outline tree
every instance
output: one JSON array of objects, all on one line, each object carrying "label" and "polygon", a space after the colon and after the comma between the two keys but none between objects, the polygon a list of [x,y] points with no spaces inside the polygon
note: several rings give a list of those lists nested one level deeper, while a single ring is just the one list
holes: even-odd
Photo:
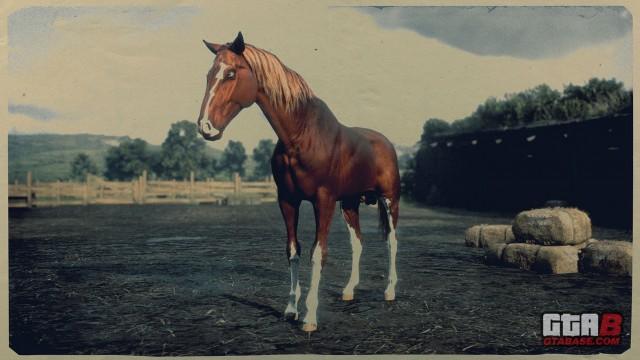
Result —
[{"label": "tree", "polygon": [[560,92],[552,89],[547,84],[541,84],[531,90],[527,90],[532,94],[533,102],[532,106],[533,108],[533,116],[530,122],[534,122],[554,120],[554,108],[558,106],[561,96]]},{"label": "tree", "polygon": [[217,176],[220,171],[219,172],[218,162],[216,158],[212,157],[206,157],[202,164],[202,168],[200,170],[202,177],[209,178],[213,178]]},{"label": "tree", "polygon": [[565,87],[562,100],[557,113],[566,118],[564,119],[572,119],[602,116],[613,113],[629,105],[630,105],[631,92],[624,89],[623,83],[618,82],[614,79],[606,80],[604,79],[592,78],[585,85],[581,86],[570,84]]},{"label": "tree", "polygon": [[244,147],[241,142],[237,141],[230,140],[221,157],[218,168],[228,176],[231,176],[234,172],[238,172],[242,176],[244,176],[244,162],[246,161],[247,157]]},{"label": "tree", "polygon": [[92,174],[94,175],[98,173],[98,169],[96,165],[89,157],[86,153],[79,153],[74,159],[71,164],[71,172],[70,177],[75,180],[80,181],[85,181],[88,174]]},{"label": "tree", "polygon": [[117,146],[109,148],[105,159],[106,165],[105,178],[112,180],[130,180],[141,175],[144,170],[150,170],[151,156],[147,149],[147,143],[141,139],[130,140],[124,141]]},{"label": "tree", "polygon": [[456,120],[451,123],[451,132],[454,133],[470,132],[480,130],[481,126],[477,116],[476,117],[475,113],[462,119]]},{"label": "tree", "polygon": [[261,139],[258,144],[253,150],[253,159],[255,163],[255,166],[253,174],[254,178],[261,179],[271,175],[272,174],[271,167],[271,158],[273,154],[275,146],[274,142],[270,139]]},{"label": "tree", "polygon": [[435,118],[430,118],[424,123],[423,128],[423,132],[421,138],[421,143],[425,144],[430,141],[428,140],[436,135],[449,131],[451,127],[449,123],[441,119]]},{"label": "tree", "polygon": [[[613,79],[608,80],[592,78],[583,86],[570,84],[565,87],[562,93],[552,89],[547,84],[542,84],[530,89],[516,93],[505,95],[503,99],[489,98],[467,117],[452,122],[450,133],[471,132],[488,129],[498,129],[508,127],[514,127],[555,120],[560,121],[579,119],[586,119],[611,114],[631,106],[632,92],[623,88],[624,84]],[[423,140],[427,134],[425,130],[423,134]]]},{"label": "tree", "polygon": [[186,179],[190,177],[190,172],[195,171],[200,179],[210,175],[210,162],[205,153],[205,142],[198,133],[196,124],[190,121],[184,120],[172,124],[166,138],[163,143],[159,163],[156,167],[161,177],[171,179]]},{"label": "tree", "polygon": [[[416,182],[415,177],[415,157],[408,153],[406,153],[400,156],[405,158],[404,163],[404,170],[401,174],[401,190],[402,194],[408,195],[414,197],[414,186]],[[400,158],[398,163],[401,163]]]}]

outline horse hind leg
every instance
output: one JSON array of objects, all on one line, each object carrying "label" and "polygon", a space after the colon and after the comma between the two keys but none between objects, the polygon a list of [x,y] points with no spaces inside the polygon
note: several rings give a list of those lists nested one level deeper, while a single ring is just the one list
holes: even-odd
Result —
[{"label": "horse hind leg", "polygon": [[350,277],[344,289],[343,288],[342,299],[345,301],[350,301],[354,299],[354,290],[359,282],[359,267],[362,250],[361,234],[359,220],[359,213],[358,209],[359,203],[358,199],[351,201],[343,201],[341,205],[342,214],[347,226],[350,236],[350,242],[352,250],[352,264]]},{"label": "horse hind leg", "polygon": [[380,214],[380,219],[384,234],[386,238],[388,249],[388,283],[384,293],[384,297],[386,301],[391,301],[395,300],[395,288],[398,280],[396,266],[397,242],[396,231],[395,226],[397,225],[398,203],[397,199],[392,202],[391,200],[380,196],[378,206]]}]

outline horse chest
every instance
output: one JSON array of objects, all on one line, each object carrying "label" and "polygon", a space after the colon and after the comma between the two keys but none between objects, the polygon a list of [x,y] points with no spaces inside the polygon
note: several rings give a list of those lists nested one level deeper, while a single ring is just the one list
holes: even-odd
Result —
[{"label": "horse chest", "polygon": [[287,171],[291,179],[290,184],[290,190],[294,192],[300,193],[306,197],[313,197],[319,187],[325,185],[326,179],[328,174],[322,174],[322,168],[326,171],[330,164],[311,160],[299,155],[289,155],[287,160],[288,164]]},{"label": "horse chest", "polygon": [[280,192],[283,192],[307,199],[314,197],[319,187],[323,186],[324,180],[327,174],[323,174],[322,168],[326,171],[328,164],[321,159],[310,155],[313,153],[301,151],[297,148],[285,149],[280,142],[274,155],[274,175]]}]

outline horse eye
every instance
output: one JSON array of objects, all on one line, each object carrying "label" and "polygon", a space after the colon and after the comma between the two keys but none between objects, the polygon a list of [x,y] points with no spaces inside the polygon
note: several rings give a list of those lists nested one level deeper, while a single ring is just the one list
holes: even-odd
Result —
[{"label": "horse eye", "polygon": [[235,71],[231,70],[233,71],[229,71],[227,75],[227,78],[231,79],[235,77]]}]

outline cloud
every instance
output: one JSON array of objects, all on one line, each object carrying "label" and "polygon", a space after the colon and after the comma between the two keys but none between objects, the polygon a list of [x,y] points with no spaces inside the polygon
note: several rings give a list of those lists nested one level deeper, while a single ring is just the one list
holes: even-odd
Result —
[{"label": "cloud", "polygon": [[[50,121],[36,120],[24,114],[8,114],[8,127],[21,132],[90,133],[139,137],[157,145],[163,141],[171,124],[177,120],[197,118],[204,93],[205,74],[211,67],[213,56],[202,44],[201,39],[217,42],[231,41],[241,29],[247,42],[273,52],[288,66],[302,75],[317,95],[325,101],[339,120],[346,125],[373,128],[383,133],[396,144],[413,144],[419,138],[425,118],[433,117],[454,120],[468,115],[490,96],[499,97],[544,83],[560,91],[566,83],[582,84],[593,77],[622,79],[629,87],[632,83],[632,38],[630,32],[620,39],[580,48],[565,56],[534,60],[501,56],[481,56],[449,45],[406,28],[391,30],[379,25],[375,18],[353,7],[328,7],[320,2],[288,3],[252,2],[250,12],[245,1],[203,5],[191,18],[172,19],[173,8],[159,8],[145,16],[154,18],[153,30],[132,15],[118,14],[107,11],[68,17],[57,17],[52,26],[52,47],[25,71],[9,71],[7,89],[9,101],[14,104],[31,104],[55,111],[59,116]],[[275,133],[256,105],[242,111],[230,125],[221,141],[208,144],[223,149],[228,140],[240,140],[249,150],[263,138],[275,138]]]},{"label": "cloud", "polygon": [[8,112],[12,114],[21,114],[33,119],[41,121],[49,121],[56,117],[57,117],[57,113],[49,109],[28,104],[17,104],[9,103],[8,108]]},{"label": "cloud", "polygon": [[9,70],[13,71],[26,69],[36,61],[45,57],[58,38],[56,31],[65,25],[89,19],[93,26],[104,27],[111,27],[116,26],[125,27],[129,30],[152,31],[176,25],[187,20],[198,12],[196,7],[180,6],[171,8],[153,7],[99,7],[93,6],[79,7],[35,6],[21,9],[11,14],[8,19]]},{"label": "cloud", "polygon": [[426,37],[433,38],[449,45],[477,55],[504,55],[520,58],[535,59],[559,57],[581,48],[619,39],[631,31],[632,25],[631,14],[623,7],[614,7],[365,7],[359,9],[374,18],[377,24],[386,28],[406,28]]}]

